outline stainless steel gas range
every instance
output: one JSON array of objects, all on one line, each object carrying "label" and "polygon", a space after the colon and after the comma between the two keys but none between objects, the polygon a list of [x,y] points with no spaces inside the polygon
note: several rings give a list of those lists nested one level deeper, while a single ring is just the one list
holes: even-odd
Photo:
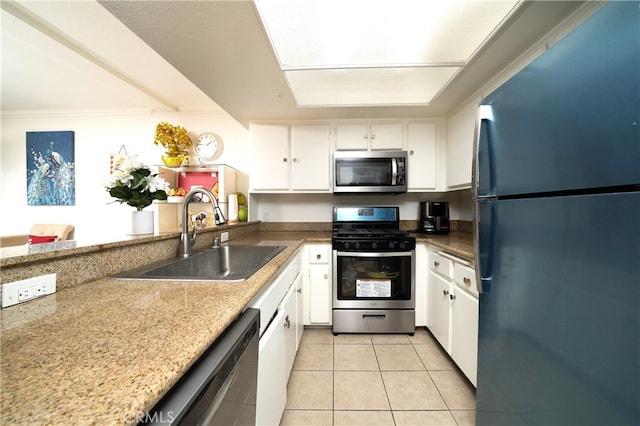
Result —
[{"label": "stainless steel gas range", "polygon": [[399,207],[333,207],[333,333],[415,333],[415,238],[399,229]]}]

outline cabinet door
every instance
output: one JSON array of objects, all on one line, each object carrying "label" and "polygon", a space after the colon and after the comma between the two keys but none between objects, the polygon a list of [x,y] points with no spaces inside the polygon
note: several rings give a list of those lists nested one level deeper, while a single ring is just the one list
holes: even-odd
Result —
[{"label": "cabinet door", "polygon": [[432,123],[409,123],[407,128],[408,172],[408,190],[436,190],[437,165],[436,158],[436,126]]},{"label": "cabinet door", "polygon": [[339,124],[336,128],[336,150],[368,150],[368,141],[369,135],[368,128],[368,124],[359,124]]},{"label": "cabinet door", "polygon": [[452,358],[472,383],[476,387],[477,367],[478,335],[478,300],[463,290],[455,288],[453,295],[454,298],[451,307],[452,311],[451,326],[452,330],[451,353]]},{"label": "cabinet door", "polygon": [[416,327],[425,326],[427,325],[427,294],[429,262],[428,259],[428,251],[426,245],[417,243],[416,248],[415,295],[415,323]]},{"label": "cabinet door", "polygon": [[309,266],[309,324],[331,324],[332,316],[332,304],[331,273],[329,265],[315,264]]},{"label": "cabinet door", "polygon": [[297,306],[297,288],[295,282],[289,289],[282,302],[282,306],[285,313],[284,319],[282,325],[285,335],[284,350],[282,354],[285,360],[285,388],[295,359],[297,344]]},{"label": "cabinet door", "polygon": [[427,311],[428,327],[433,334],[447,352],[450,352],[450,301],[451,287],[450,283],[440,276],[431,271],[429,274],[430,283],[428,291],[428,307]]},{"label": "cabinet door", "polygon": [[401,150],[403,147],[403,143],[402,124],[372,124],[370,131],[370,144],[372,150],[379,150],[396,149]]},{"label": "cabinet door", "polygon": [[294,125],[291,129],[291,189],[296,190],[321,191],[331,191],[331,182],[330,127],[327,125]]},{"label": "cabinet door", "polygon": [[295,319],[296,339],[296,351],[298,350],[301,339],[304,331],[303,302],[304,297],[303,288],[303,276],[301,272],[297,277],[293,285],[296,290],[296,315]]},{"label": "cabinet door", "polygon": [[288,190],[289,186],[289,160],[288,125],[251,125],[252,170],[250,178],[251,184],[251,188],[257,191],[264,190]]},{"label": "cabinet door", "polygon": [[283,350],[286,344],[286,338],[284,324],[286,313],[285,309],[279,309],[272,323],[260,339],[259,348],[258,374],[256,404],[256,425],[275,425],[279,423],[286,404],[286,389],[288,373],[286,369],[286,362]]},{"label": "cabinet door", "polygon": [[468,102],[464,107],[447,119],[446,132],[447,137],[446,146],[446,184],[448,189],[457,189],[470,187],[471,183],[474,135],[478,101]]}]

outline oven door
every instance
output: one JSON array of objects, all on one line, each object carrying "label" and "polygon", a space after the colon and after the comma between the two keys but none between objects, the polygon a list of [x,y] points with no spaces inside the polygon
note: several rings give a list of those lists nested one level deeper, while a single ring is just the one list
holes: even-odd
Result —
[{"label": "oven door", "polygon": [[415,251],[397,252],[344,252],[333,250],[333,309],[413,309],[415,305],[414,297],[415,293],[414,267],[415,263]]}]

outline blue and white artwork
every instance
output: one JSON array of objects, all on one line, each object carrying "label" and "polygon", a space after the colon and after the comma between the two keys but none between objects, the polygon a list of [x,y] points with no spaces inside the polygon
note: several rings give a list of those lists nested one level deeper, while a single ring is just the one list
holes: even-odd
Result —
[{"label": "blue and white artwork", "polygon": [[75,205],[75,173],[74,150],[74,131],[47,131],[45,132],[26,132],[27,162],[27,205]]}]

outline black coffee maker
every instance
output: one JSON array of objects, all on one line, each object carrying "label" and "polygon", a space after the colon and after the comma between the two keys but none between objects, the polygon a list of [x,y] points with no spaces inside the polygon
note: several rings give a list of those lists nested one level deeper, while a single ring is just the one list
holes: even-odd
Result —
[{"label": "black coffee maker", "polygon": [[441,202],[425,201],[420,203],[420,216],[419,231],[423,233],[438,234],[443,234],[448,233],[450,229],[449,214],[449,206],[448,202]]}]

